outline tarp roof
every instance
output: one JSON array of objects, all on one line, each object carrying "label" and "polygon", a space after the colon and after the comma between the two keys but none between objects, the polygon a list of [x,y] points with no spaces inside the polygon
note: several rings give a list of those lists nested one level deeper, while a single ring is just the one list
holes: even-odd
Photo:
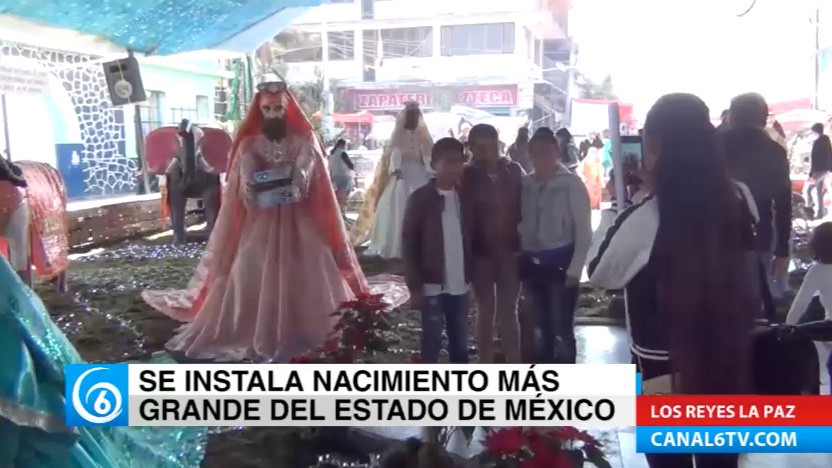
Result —
[{"label": "tarp roof", "polygon": [[137,53],[167,55],[205,49],[242,53],[249,53],[287,27],[293,20],[307,9],[325,2],[325,0],[50,0],[0,0],[0,30],[4,39],[16,41],[19,37],[40,37],[40,46],[46,38],[55,44],[51,47],[100,54],[119,52],[129,49]]}]

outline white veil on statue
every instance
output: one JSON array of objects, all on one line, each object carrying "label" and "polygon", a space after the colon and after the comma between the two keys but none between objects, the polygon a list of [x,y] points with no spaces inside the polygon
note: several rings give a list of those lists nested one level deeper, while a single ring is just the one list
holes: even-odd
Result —
[{"label": "white veil on statue", "polygon": [[417,102],[413,101],[407,103],[404,108],[397,115],[394,129],[386,146],[393,148],[399,147],[403,142],[403,138],[407,131],[405,127],[407,112],[414,109],[419,111],[419,118],[415,132],[420,141],[432,141],[432,137],[429,129],[421,112],[420,106]]},{"label": "white veil on statue", "polygon": [[[420,111],[419,118],[415,132],[418,140],[432,146],[433,140],[418,103],[411,100],[397,115],[394,129],[389,140],[385,144],[382,156],[375,168],[373,181],[370,187],[366,192],[358,218],[350,231],[350,238],[353,244],[357,246],[363,244],[368,240],[373,228],[378,200],[382,195],[390,180],[391,173],[390,169],[392,158],[401,156],[399,149],[403,143],[407,130],[405,129],[406,115],[408,111],[415,108]],[[429,152],[424,157],[426,167],[430,172],[430,157]]]}]

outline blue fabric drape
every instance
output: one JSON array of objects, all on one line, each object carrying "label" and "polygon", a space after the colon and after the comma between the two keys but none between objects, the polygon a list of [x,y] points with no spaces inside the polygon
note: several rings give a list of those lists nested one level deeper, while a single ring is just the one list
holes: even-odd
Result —
[{"label": "blue fabric drape", "polygon": [[320,5],[324,0],[92,0],[0,0],[0,13],[58,28],[67,29],[106,39],[114,44],[139,53],[166,55],[198,50],[210,49],[249,53],[285,28],[309,7]]},{"label": "blue fabric drape", "polygon": [[51,468],[129,468],[137,467],[172,468],[198,467],[203,457],[208,429],[201,427],[86,427],[73,428],[64,426],[64,368],[66,364],[83,362],[75,349],[51,319],[39,297],[21,281],[5,259],[0,255],[0,400],[0,466]]}]

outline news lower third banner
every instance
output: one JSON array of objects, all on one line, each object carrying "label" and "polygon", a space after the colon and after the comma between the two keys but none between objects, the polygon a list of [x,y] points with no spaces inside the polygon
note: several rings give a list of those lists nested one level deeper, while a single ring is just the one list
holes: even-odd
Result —
[{"label": "news lower third banner", "polygon": [[747,395],[713,396],[651,395],[638,397],[636,439],[637,452],[644,453],[830,453],[832,446],[832,396],[753,396]]},{"label": "news lower third banner", "polygon": [[414,364],[395,365],[377,364],[325,365],[311,364],[71,364],[66,366],[66,425],[71,426],[405,426],[574,426],[582,428],[617,428],[635,425],[638,381],[634,365],[436,365]]}]

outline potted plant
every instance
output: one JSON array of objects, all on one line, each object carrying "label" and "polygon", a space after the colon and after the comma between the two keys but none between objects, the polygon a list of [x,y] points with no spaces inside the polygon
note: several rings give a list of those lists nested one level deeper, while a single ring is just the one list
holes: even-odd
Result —
[{"label": "potted plant", "polygon": [[513,427],[488,431],[483,443],[485,449],[479,458],[480,466],[492,468],[582,468],[587,461],[599,468],[610,468],[611,466],[601,449],[602,445],[599,441],[585,431],[579,430],[573,427],[535,428]]}]

